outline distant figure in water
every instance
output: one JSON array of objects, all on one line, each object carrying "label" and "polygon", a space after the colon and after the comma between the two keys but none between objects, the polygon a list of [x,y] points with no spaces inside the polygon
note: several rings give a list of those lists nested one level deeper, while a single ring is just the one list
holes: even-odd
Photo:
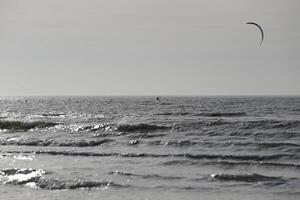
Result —
[{"label": "distant figure in water", "polygon": [[159,97],[156,97],[156,103],[158,104],[162,103],[161,102]]}]

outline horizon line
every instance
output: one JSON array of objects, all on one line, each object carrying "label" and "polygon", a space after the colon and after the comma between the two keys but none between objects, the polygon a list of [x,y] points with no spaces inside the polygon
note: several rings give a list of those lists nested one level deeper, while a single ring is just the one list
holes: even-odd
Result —
[{"label": "horizon line", "polygon": [[300,94],[137,94],[139,95],[133,94],[102,94],[104,95],[96,94],[77,94],[57,95],[52,94],[50,95],[46,94],[43,94],[39,95],[0,95],[0,98],[7,97],[158,97],[156,96],[163,97],[300,97]]}]

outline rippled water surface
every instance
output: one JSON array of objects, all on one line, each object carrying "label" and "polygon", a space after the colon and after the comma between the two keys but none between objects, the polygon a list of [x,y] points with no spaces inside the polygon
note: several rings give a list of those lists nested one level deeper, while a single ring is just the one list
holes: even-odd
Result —
[{"label": "rippled water surface", "polygon": [[160,103],[155,102],[155,97],[1,97],[0,103],[0,199],[169,199],[300,199],[300,97],[163,97]]}]

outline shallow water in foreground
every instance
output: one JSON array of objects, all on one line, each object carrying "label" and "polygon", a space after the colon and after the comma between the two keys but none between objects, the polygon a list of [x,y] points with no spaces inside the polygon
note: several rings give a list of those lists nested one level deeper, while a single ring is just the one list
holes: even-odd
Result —
[{"label": "shallow water in foreground", "polygon": [[161,103],[157,104],[154,97],[1,97],[0,102],[0,191],[1,199],[105,199],[274,199],[300,199],[300,97],[163,97]]}]

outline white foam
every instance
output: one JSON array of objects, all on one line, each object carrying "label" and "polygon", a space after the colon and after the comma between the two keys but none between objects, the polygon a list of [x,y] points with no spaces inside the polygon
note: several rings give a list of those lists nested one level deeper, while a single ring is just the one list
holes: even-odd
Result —
[{"label": "white foam", "polygon": [[40,177],[46,172],[43,170],[39,169],[37,170],[30,172],[32,173],[25,174],[21,174],[17,173],[13,175],[5,176],[6,181],[5,179],[4,183],[11,183],[13,182],[20,183],[24,182],[29,181],[34,178],[39,177]]},{"label": "white foam", "polygon": [[31,156],[17,155],[18,156],[13,156],[13,158],[20,160],[30,160],[30,161],[34,159],[35,156]]},{"label": "white foam", "polygon": [[37,189],[38,187],[35,182],[30,182],[26,183],[26,186],[32,188],[33,189]]}]

